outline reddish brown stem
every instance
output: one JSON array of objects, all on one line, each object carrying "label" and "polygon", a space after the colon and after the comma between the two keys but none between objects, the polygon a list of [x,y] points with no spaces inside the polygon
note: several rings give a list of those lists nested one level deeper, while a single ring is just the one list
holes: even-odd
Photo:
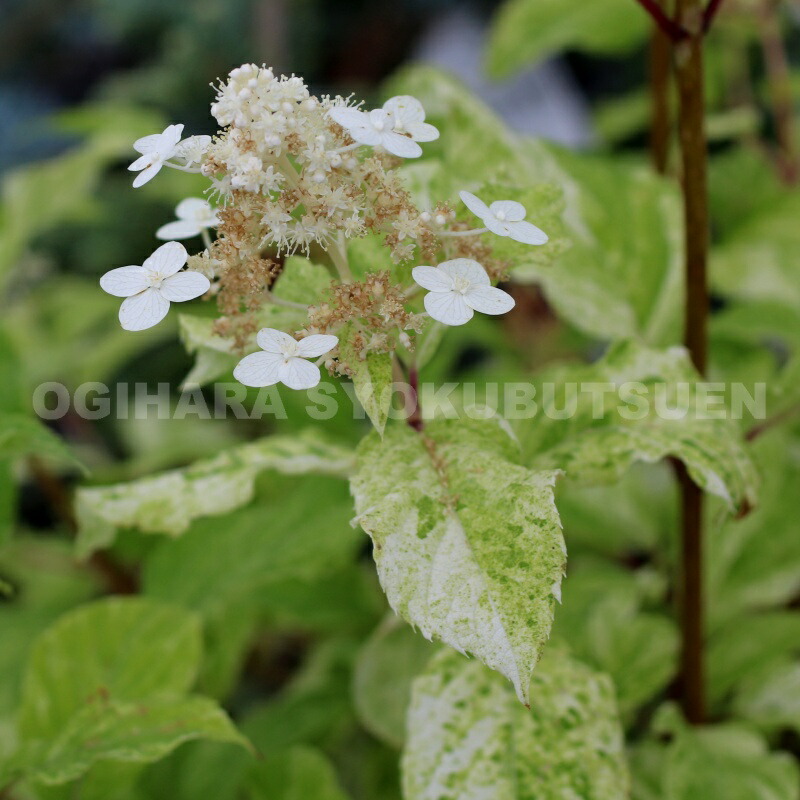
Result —
[{"label": "reddish brown stem", "polygon": [[636,0],[650,15],[656,24],[671,41],[677,42],[687,37],[688,33],[681,25],[668,16],[657,0]]},{"label": "reddish brown stem", "polygon": [[798,179],[798,162],[795,143],[794,114],[790,68],[780,27],[779,16],[779,4],[774,0],[762,0],[759,12],[759,30],[767,77],[768,89],[770,94],[779,153],[778,158],[778,167],[781,178],[788,184],[795,184]]},{"label": "reddish brown stem", "polygon": [[669,97],[672,51],[672,41],[659,26],[654,25],[651,41],[650,54],[651,121],[650,136],[650,148],[654,168],[660,174],[667,174],[669,151],[671,132],[671,118]]},{"label": "reddish brown stem", "polygon": [[409,371],[409,392],[413,407],[411,414],[408,418],[408,424],[417,431],[421,431],[424,427],[419,400],[419,378],[418,371],[415,367],[411,367]]},{"label": "reddish brown stem", "polygon": [[710,28],[714,20],[722,5],[723,0],[710,0],[710,1],[703,15],[703,33],[707,32]]},{"label": "reddish brown stem", "polygon": [[[692,33],[676,46],[676,75],[679,98],[679,127],[682,161],[685,237],[685,276],[686,280],[684,342],[699,373],[705,374],[707,362],[707,324],[709,305],[707,278],[707,264],[709,240],[709,220],[703,62],[703,6],[701,0],[677,0],[676,13],[682,27]],[[704,676],[704,607],[702,586],[703,562],[703,494],[691,479],[683,466],[678,471],[682,500],[680,602],[682,700],[685,715],[692,724],[704,722],[706,711]]]}]

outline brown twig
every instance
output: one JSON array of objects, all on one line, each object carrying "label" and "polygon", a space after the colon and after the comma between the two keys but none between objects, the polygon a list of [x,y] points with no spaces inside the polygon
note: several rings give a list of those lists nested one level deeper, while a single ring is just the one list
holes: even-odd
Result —
[{"label": "brown twig", "polygon": [[783,181],[790,185],[796,183],[799,177],[798,162],[795,143],[794,114],[790,68],[779,23],[779,3],[775,0],[762,0],[758,14],[759,30],[772,108],[779,153],[778,158],[778,170]]},{"label": "brown twig", "polygon": [[672,57],[672,41],[658,25],[654,25],[651,39],[650,56],[651,121],[650,134],[650,148],[654,168],[660,174],[666,174],[668,166],[669,149],[671,134],[671,118],[669,94]]},{"label": "brown twig", "polygon": [[703,14],[703,33],[707,32],[711,27],[717,14],[721,8],[723,0],[710,0],[708,5]]},{"label": "brown twig", "polygon": [[758,438],[765,433],[774,427],[792,419],[797,416],[800,416],[800,403],[785,409],[762,421],[748,430],[745,436],[746,441],[751,442]]},{"label": "brown twig", "polygon": [[[708,342],[707,329],[709,302],[707,279],[707,264],[709,240],[709,214],[707,180],[707,155],[703,63],[703,6],[701,0],[677,0],[676,13],[683,29],[694,32],[677,45],[675,62],[679,99],[679,130],[681,146],[685,235],[685,276],[686,280],[684,342],[700,375],[706,372]],[[684,467],[680,465],[678,472],[681,494],[681,554],[680,601],[682,705],[687,719],[694,724],[703,723],[706,713],[704,668],[703,541],[703,497],[701,489],[693,482]]]},{"label": "brown twig", "polygon": [[678,23],[670,17],[666,13],[657,0],[636,0],[650,15],[656,24],[671,41],[676,42],[683,40],[688,36],[688,32]]}]

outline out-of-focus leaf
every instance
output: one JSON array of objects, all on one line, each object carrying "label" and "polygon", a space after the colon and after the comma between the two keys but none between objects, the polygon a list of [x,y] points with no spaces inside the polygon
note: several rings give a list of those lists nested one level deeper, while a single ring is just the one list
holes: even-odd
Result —
[{"label": "out-of-focus leaf", "polygon": [[247,800],[300,800],[300,798],[314,798],[314,800],[349,800],[340,785],[334,769],[327,758],[320,752],[310,748],[297,746],[282,752],[269,754],[252,769],[247,782]]},{"label": "out-of-focus leaf", "polygon": [[[563,469],[568,477],[585,484],[610,483],[619,478],[635,461],[656,462],[671,455],[683,461],[694,481],[706,491],[723,499],[732,510],[755,505],[758,480],[756,471],[742,443],[739,426],[731,419],[705,419],[695,387],[699,379],[684,348],[673,348],[663,351],[648,349],[632,341],[622,341],[612,346],[602,359],[589,366],[566,366],[547,374],[541,382],[573,386],[576,410],[566,419],[557,419],[545,409],[533,420],[522,421],[517,426],[530,464],[538,467]],[[596,397],[581,386],[609,386],[612,390],[601,402],[599,412],[594,408]],[[664,389],[667,407],[682,413],[658,413],[658,386]],[[632,394],[625,397],[618,390],[625,385],[642,387],[637,403]]]},{"label": "out-of-focus leaf", "polygon": [[762,666],[750,673],[742,683],[733,704],[734,711],[738,717],[755,723],[770,730],[790,728],[800,732],[800,661],[786,661],[782,663],[775,663],[766,667]]},{"label": "out-of-focus leaf", "polygon": [[61,784],[78,777],[98,761],[148,762],[160,758],[186,740],[202,738],[245,743],[223,711],[210,699],[185,695],[196,677],[201,652],[200,633],[196,619],[187,612],[140,598],[103,600],[69,613],[42,634],[33,649],[25,678],[19,722],[19,749],[11,760],[11,769],[47,784]]},{"label": "out-of-focus leaf", "polygon": [[428,641],[394,617],[388,617],[366,642],[359,654],[353,680],[353,692],[356,709],[362,722],[373,734],[394,747],[401,748],[406,738],[406,716],[410,702],[412,682],[424,668],[436,650]]},{"label": "out-of-focus leaf", "polygon": [[218,516],[248,503],[253,497],[254,481],[259,473],[271,469],[286,474],[318,473],[344,477],[354,464],[352,453],[309,430],[302,436],[274,436],[231,449],[214,458],[196,462],[187,468],[175,470],[123,484],[79,489],[76,498],[76,511],[79,523],[78,552],[84,556],[113,542],[117,528],[135,527],[146,533],[160,533],[178,537],[187,530],[192,520],[209,515]]},{"label": "out-of-focus leaf", "polygon": [[64,441],[38,420],[26,415],[17,413],[0,415],[0,459],[12,459],[30,455],[46,457],[73,464],[79,463],[70,451]]},{"label": "out-of-focus leaf", "polygon": [[404,794],[407,800],[460,800],[530,798],[540,800],[573,797],[584,800],[619,799],[628,795],[629,780],[623,738],[611,681],[562,652],[549,650],[532,675],[529,710],[518,704],[508,684],[477,661],[469,661],[454,651],[445,651],[434,657],[426,671],[414,683],[408,721],[408,739],[402,765]]},{"label": "out-of-focus leaf", "polygon": [[603,55],[624,55],[644,41],[650,29],[649,17],[639,9],[633,8],[624,0],[525,0],[509,0],[502,4],[492,25],[487,55],[487,68],[492,77],[503,78],[543,59],[566,50],[576,50]]},{"label": "out-of-focus leaf", "polygon": [[516,464],[517,445],[496,419],[430,422],[421,436],[405,424],[388,427],[382,440],[373,433],[359,447],[357,469],[351,482],[359,523],[373,539],[373,552],[381,582],[393,609],[429,638],[435,637],[478,658],[511,680],[522,703],[527,703],[530,674],[548,637],[567,555],[552,492],[558,471],[529,471]]}]

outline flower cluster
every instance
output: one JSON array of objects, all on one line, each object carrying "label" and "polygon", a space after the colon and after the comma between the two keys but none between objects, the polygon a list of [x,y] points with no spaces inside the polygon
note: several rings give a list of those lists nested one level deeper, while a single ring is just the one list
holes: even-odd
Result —
[{"label": "flower cluster", "polygon": [[[143,137],[132,145],[140,155],[130,166],[136,188],[152,180],[164,167],[203,174],[209,181],[206,198],[186,198],[176,208],[177,219],[160,227],[155,236],[168,241],[141,265],[113,269],[100,279],[103,290],[125,299],[119,313],[123,328],[140,331],[161,321],[171,303],[215,296],[221,313],[216,332],[231,336],[242,351],[260,349],[242,359],[233,375],[247,386],[265,386],[279,382],[296,389],[310,388],[321,379],[317,362],[345,375],[353,372],[337,350],[342,330],[359,345],[348,349],[365,359],[369,352],[392,352],[399,344],[413,350],[412,334],[420,333],[432,319],[449,326],[466,324],[476,312],[499,315],[515,306],[511,295],[491,285],[504,275],[507,265],[493,256],[487,232],[533,246],[547,243],[547,235],[525,219],[526,208],[510,199],[487,204],[466,190],[459,197],[485,227],[470,229],[445,201],[432,208],[417,208],[396,167],[423,154],[423,144],[437,141],[440,132],[427,121],[421,102],[410,96],[391,97],[381,108],[366,110],[342,97],[314,97],[299,76],[276,76],[270,68],[249,64],[234,69],[218,87],[211,111],[221,128],[217,135],[182,138],[183,125],[169,125],[162,133]],[[310,307],[276,297],[271,291],[288,255],[299,251],[329,266],[332,280],[326,296]],[[387,248],[396,267],[353,276],[348,257],[348,240],[371,235]],[[268,304],[287,305],[307,318],[292,334],[259,325],[259,313]],[[200,236],[205,247],[191,258],[177,241]],[[420,305],[418,293],[427,290]]]}]

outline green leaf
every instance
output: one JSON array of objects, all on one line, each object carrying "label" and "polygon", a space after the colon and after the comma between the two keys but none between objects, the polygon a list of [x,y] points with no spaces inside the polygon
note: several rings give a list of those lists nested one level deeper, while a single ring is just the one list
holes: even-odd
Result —
[{"label": "green leaf", "polygon": [[387,617],[364,645],[358,657],[353,678],[353,692],[355,705],[361,721],[370,732],[392,746],[401,748],[405,740],[406,714],[410,703],[412,682],[425,666],[436,651],[432,645],[395,617]]},{"label": "green leaf", "polygon": [[733,704],[734,713],[739,717],[753,722],[772,731],[788,728],[800,731],[800,661],[788,661],[776,663],[753,670],[742,683]]},{"label": "green leaf", "polygon": [[550,650],[532,675],[530,711],[519,705],[507,684],[477,661],[469,661],[449,650],[435,656],[426,672],[414,682],[412,704],[408,719],[408,743],[402,760],[405,800],[471,800],[488,796],[495,800],[558,800],[569,797],[584,800],[616,800],[627,796],[629,779],[625,760],[623,733],[618,717],[611,681],[562,652]]},{"label": "green leaf", "polygon": [[662,788],[664,800],[697,800],[701,798],[724,798],[728,800],[797,800],[800,772],[789,753],[770,753],[764,740],[755,733],[734,724],[700,729],[687,728],[680,731],[675,742],[669,749],[664,765]]},{"label": "green leaf", "polygon": [[623,55],[645,41],[650,28],[648,15],[624,0],[508,0],[501,7],[493,23],[487,54],[487,69],[494,78],[504,78],[525,67],[566,50],[574,50],[603,55]]},{"label": "green leaf", "polygon": [[323,266],[312,262],[308,259],[301,256],[294,255],[287,258],[282,271],[275,284],[274,291],[275,296],[287,301],[306,304],[315,304],[324,296],[331,284],[331,273]]},{"label": "green leaf", "polygon": [[80,463],[72,454],[63,440],[50,430],[41,421],[20,413],[2,414],[0,418],[0,458],[7,459],[18,458],[24,456],[33,455],[51,458],[76,465]]},{"label": "green leaf", "polygon": [[270,469],[286,474],[318,473],[339,476],[347,475],[353,464],[353,453],[310,430],[299,436],[275,436],[229,449],[214,458],[198,461],[188,467],[114,486],[79,489],[76,496],[76,510],[79,526],[77,550],[82,557],[113,543],[118,527],[135,527],[146,533],[160,533],[178,537],[187,530],[192,520],[205,516],[223,514],[248,503],[253,498],[254,482],[260,472]]},{"label": "green leaf", "polygon": [[[542,380],[559,385],[605,384],[617,389],[626,384],[641,384],[647,408],[638,409],[639,418],[621,414],[620,409],[631,410],[627,400],[615,391],[607,395],[599,416],[592,407],[595,399],[590,392],[577,392],[576,412],[567,419],[557,419],[540,412],[536,419],[521,422],[518,427],[530,463],[538,468],[561,468],[569,478],[585,484],[613,483],[638,460],[651,463],[670,456],[683,460],[694,481],[706,491],[723,499],[732,510],[755,505],[758,477],[752,462],[743,445],[738,425],[732,419],[704,419],[696,412],[698,400],[695,385],[700,380],[683,347],[659,351],[646,348],[632,341],[622,341],[612,346],[601,360],[589,366],[567,366],[547,374]],[[669,408],[680,407],[674,396],[679,384],[686,386],[686,415],[676,418],[657,413],[655,383],[669,388]],[[557,394],[560,404],[564,396]]]},{"label": "green leaf", "polygon": [[297,746],[282,752],[267,754],[251,772],[247,784],[247,800],[329,800],[347,800],[347,796],[340,786],[334,768],[322,753],[311,748]]},{"label": "green leaf", "polygon": [[219,707],[206,698],[184,696],[194,682],[201,654],[200,630],[196,619],[187,612],[140,598],[102,600],[67,614],[38,637],[26,673],[18,725],[20,748],[12,760],[14,768],[41,782],[58,784],[77,778],[98,760],[145,762],[158,759],[186,740],[203,737],[232,742],[245,742]]},{"label": "green leaf", "polygon": [[512,680],[521,702],[527,703],[530,675],[549,633],[565,563],[565,548],[552,492],[558,471],[530,471],[515,463],[516,445],[495,419],[431,422],[421,436],[405,424],[388,427],[383,440],[373,433],[359,446],[357,470],[351,481],[359,523],[372,538],[380,581],[393,609],[429,638],[435,637],[460,650],[471,653]]},{"label": "green leaf", "polygon": [[232,514],[197,520],[186,534],[176,540],[164,541],[148,560],[143,577],[145,593],[160,600],[180,604],[210,615],[249,599],[251,605],[257,607],[261,589],[271,583],[291,578],[314,580],[349,563],[362,537],[349,523],[352,511],[345,483],[325,478],[304,477],[289,479],[272,478],[272,492],[255,503]]},{"label": "green leaf", "polygon": [[80,777],[95,763],[106,760],[137,763],[148,763],[162,758],[183,743],[201,738],[225,742],[244,741],[222,709],[212,700],[202,697],[177,698],[158,696],[147,702],[96,701],[76,712],[52,740],[43,744],[35,742],[22,752],[26,775],[29,779],[47,784],[62,784]]},{"label": "green leaf", "polygon": [[392,357],[390,353],[363,353],[365,343],[361,332],[352,324],[347,324],[338,334],[340,339],[339,350],[341,360],[347,364],[357,397],[379,434],[382,435],[387,421],[392,401]]}]

